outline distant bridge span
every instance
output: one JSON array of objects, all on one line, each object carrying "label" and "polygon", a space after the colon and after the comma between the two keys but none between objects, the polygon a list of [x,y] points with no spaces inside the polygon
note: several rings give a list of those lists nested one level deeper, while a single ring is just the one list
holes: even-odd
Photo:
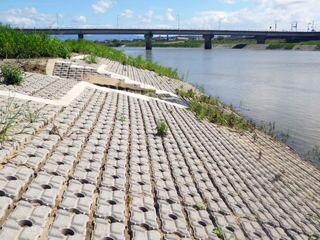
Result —
[{"label": "distant bridge span", "polygon": [[264,44],[267,38],[275,38],[298,39],[308,38],[311,39],[320,39],[320,32],[306,32],[272,31],[252,31],[230,30],[198,30],[176,29],[121,29],[117,28],[113,29],[73,29],[70,28],[66,29],[21,29],[22,31],[27,32],[46,32],[53,35],[78,35],[78,38],[82,38],[86,34],[96,35],[119,34],[143,34],[145,38],[146,42],[146,49],[151,51],[152,47],[152,39],[153,35],[202,35],[205,41],[205,49],[212,49],[212,38],[216,35],[246,36],[252,36],[256,39],[258,44]]}]

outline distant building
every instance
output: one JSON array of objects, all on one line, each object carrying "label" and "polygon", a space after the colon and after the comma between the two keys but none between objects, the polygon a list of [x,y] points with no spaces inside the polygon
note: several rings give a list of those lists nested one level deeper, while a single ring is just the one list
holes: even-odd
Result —
[{"label": "distant building", "polygon": [[187,41],[190,39],[186,37],[178,37],[174,40],[179,41]]}]

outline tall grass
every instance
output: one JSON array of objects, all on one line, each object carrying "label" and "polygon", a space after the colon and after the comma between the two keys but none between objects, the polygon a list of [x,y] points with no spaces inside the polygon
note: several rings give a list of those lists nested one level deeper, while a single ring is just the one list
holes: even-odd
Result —
[{"label": "tall grass", "polygon": [[14,29],[9,26],[3,26],[0,22],[0,58],[28,58],[51,57],[56,57],[69,58],[72,52],[75,52],[83,54],[88,54],[97,57],[101,57],[135,66],[139,68],[145,69],[173,78],[179,79],[177,69],[173,69],[169,67],[163,67],[158,64],[143,60],[141,56],[137,58],[127,57],[123,52],[89,41],[81,39],[77,41],[73,40],[61,41],[56,38],[52,38],[48,33],[37,33],[36,31],[31,33],[24,33],[23,31]]},{"label": "tall grass", "polygon": [[52,38],[49,34],[45,33],[25,33],[21,31],[13,29],[9,26],[3,26],[0,22],[0,58],[27,58],[50,57],[60,57],[65,58],[70,57],[70,51],[64,43],[55,38]]},{"label": "tall grass", "polygon": [[241,131],[254,131],[255,125],[230,110],[228,111],[226,110],[224,105],[223,105],[216,99],[212,97],[202,93],[199,90],[198,92],[191,90],[185,91],[182,89],[178,90],[177,88],[176,93],[185,98],[191,99],[191,106],[188,108],[195,113],[196,117],[203,120],[206,119],[213,123],[232,128]]},{"label": "tall grass", "polygon": [[173,69],[169,67],[163,67],[157,63],[153,63],[149,61],[143,60],[141,55],[136,58],[129,56],[127,56],[122,52],[109,47],[107,47],[101,44],[97,44],[95,43],[81,39],[79,40],[67,40],[65,43],[69,49],[73,52],[84,54],[92,54],[99,57],[107,58],[114,61],[118,61],[126,65],[131,65],[140,68],[149,70],[171,78],[179,79],[178,73],[178,69]]}]

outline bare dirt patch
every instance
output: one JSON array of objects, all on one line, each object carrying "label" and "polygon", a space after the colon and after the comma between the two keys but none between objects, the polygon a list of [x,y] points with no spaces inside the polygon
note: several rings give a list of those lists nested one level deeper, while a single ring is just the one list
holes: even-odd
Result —
[{"label": "bare dirt patch", "polygon": [[97,75],[89,75],[82,80],[86,82],[87,82],[100,86],[117,88],[122,89],[128,89],[140,91],[144,91],[145,89],[132,85],[125,83],[113,78],[105,77]]},{"label": "bare dirt patch", "polygon": [[24,71],[27,72],[43,74],[46,74],[46,65],[43,65],[35,63],[27,63],[21,66]]},{"label": "bare dirt patch", "polygon": [[42,74],[46,74],[46,68],[48,59],[46,58],[40,58],[38,59],[4,59],[0,60],[0,65],[13,65],[22,69],[26,72],[29,72]]}]

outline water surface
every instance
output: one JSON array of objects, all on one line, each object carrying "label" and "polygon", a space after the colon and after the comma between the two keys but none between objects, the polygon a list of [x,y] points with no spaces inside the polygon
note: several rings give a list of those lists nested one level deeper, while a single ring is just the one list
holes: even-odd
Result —
[{"label": "water surface", "polygon": [[194,85],[203,85],[206,93],[215,97],[219,97],[220,101],[228,105],[241,106],[241,112],[244,117],[255,120],[258,124],[261,121],[268,122],[276,121],[276,130],[284,132],[288,130],[295,136],[290,138],[286,143],[304,155],[316,145],[320,145],[320,52],[310,51],[252,50],[214,49],[210,50],[183,48],[155,48],[151,51],[147,51],[143,48],[121,48],[125,54],[135,56],[142,54],[143,58],[173,68],[178,68],[179,75],[184,75],[186,81]]}]

